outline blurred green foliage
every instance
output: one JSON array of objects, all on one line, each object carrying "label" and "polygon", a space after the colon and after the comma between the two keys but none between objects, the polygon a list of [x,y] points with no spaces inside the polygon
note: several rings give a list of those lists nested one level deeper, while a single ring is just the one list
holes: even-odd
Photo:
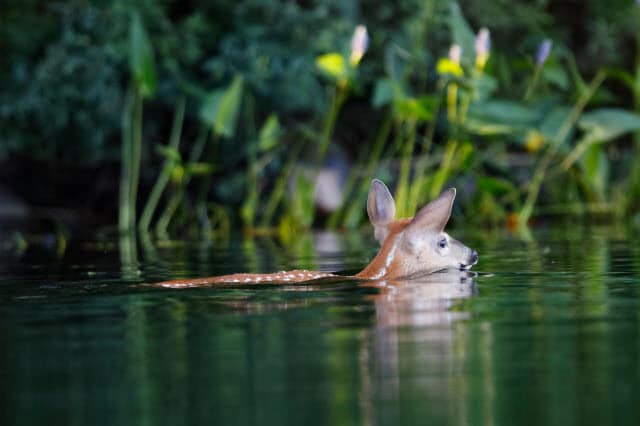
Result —
[{"label": "blurred green foliage", "polygon": [[[131,124],[142,151],[141,193],[130,195],[133,204],[145,202],[152,183],[160,179],[143,227],[148,228],[158,205],[161,233],[194,222],[211,231],[211,216],[239,218],[247,227],[277,225],[280,212],[280,228],[291,234],[300,226],[308,226],[315,219],[309,178],[295,166],[307,162],[317,169],[332,145],[340,145],[354,163],[345,190],[345,205],[329,217],[330,226],[357,226],[362,218],[351,206],[363,203],[371,176],[396,177],[399,211],[408,215],[450,181],[464,186],[462,203],[467,220],[502,222],[513,212],[525,223],[537,205],[540,213],[600,210],[632,214],[640,210],[640,171],[633,167],[640,149],[637,121],[640,104],[639,6],[632,1],[561,3],[544,0],[529,1],[405,0],[393,3],[377,1],[194,0],[179,2],[163,0],[46,2],[6,0],[0,14],[0,45],[3,55],[0,83],[0,161],[27,157],[64,165],[118,164],[122,128]],[[346,69],[352,32],[359,23],[367,26],[371,38],[368,51],[356,69]],[[481,26],[492,31],[489,61],[479,66],[473,39]],[[127,119],[127,94],[132,81],[144,98]],[[550,57],[541,65],[535,63],[535,51],[543,39],[554,40]],[[453,42],[462,47],[459,64],[446,56]]]}]

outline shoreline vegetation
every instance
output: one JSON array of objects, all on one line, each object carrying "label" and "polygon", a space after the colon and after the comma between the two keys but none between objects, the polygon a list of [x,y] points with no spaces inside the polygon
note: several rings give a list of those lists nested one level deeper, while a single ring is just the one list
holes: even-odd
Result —
[{"label": "shoreline vegetation", "polygon": [[[3,43],[9,60],[3,70],[1,164],[8,165],[0,175],[8,193],[18,195],[13,215],[28,216],[21,197],[39,207],[41,216],[51,215],[57,246],[65,247],[70,225],[54,213],[66,208],[86,217],[83,224],[104,229],[116,224],[126,252],[135,252],[137,233],[143,241],[183,238],[227,238],[232,229],[242,229],[246,236],[275,235],[285,243],[306,229],[348,230],[365,225],[366,192],[372,177],[392,181],[399,217],[409,216],[448,186],[457,186],[460,194],[458,221],[488,227],[506,227],[527,238],[529,227],[545,218],[584,216],[640,225],[640,36],[635,25],[640,17],[638,2],[620,2],[618,13],[603,11],[595,0],[582,4],[583,22],[574,21],[568,12],[541,1],[537,6],[516,1],[513,21],[491,20],[471,2],[401,1],[397,8],[368,12],[367,2],[354,3],[351,11],[340,10],[338,2],[307,6],[250,0],[232,4],[188,2],[180,10],[155,2],[116,2],[89,4],[69,0],[41,8],[31,1],[18,17],[21,2],[9,1],[4,14]],[[78,197],[50,176],[66,172],[87,198]],[[579,32],[597,23],[611,25],[610,34]],[[37,24],[39,30],[27,38],[27,26]],[[87,169],[91,178],[73,173]],[[37,170],[27,170],[35,164],[47,166]],[[28,244],[15,235],[11,241]]]}]

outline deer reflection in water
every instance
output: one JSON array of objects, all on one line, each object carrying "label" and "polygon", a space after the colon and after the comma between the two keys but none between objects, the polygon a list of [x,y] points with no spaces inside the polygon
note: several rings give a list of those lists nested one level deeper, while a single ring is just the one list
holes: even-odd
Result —
[{"label": "deer reflection in water", "polygon": [[360,402],[367,424],[383,423],[387,420],[399,419],[399,402],[411,397],[424,400],[430,417],[440,415],[450,418],[453,413],[463,423],[465,407],[451,407],[450,401],[461,401],[453,395],[468,391],[464,380],[458,380],[464,368],[465,357],[464,338],[455,322],[469,318],[469,313],[455,307],[476,293],[475,274],[469,271],[447,270],[407,280],[381,281],[364,284],[377,287],[379,293],[370,297],[375,307],[375,322],[368,331],[360,352],[360,367],[362,380]]}]

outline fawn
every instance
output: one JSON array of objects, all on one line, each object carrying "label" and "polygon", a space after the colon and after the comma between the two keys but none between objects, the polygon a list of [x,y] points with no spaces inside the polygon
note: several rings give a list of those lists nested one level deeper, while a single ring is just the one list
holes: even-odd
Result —
[{"label": "fawn", "polygon": [[395,220],[395,202],[387,187],[382,181],[375,179],[371,183],[367,203],[367,212],[374,229],[374,237],[381,245],[380,250],[368,266],[354,276],[342,276],[330,273],[301,270],[284,271],[268,274],[242,273],[204,278],[176,280],[161,282],[154,285],[173,288],[190,287],[219,283],[282,283],[303,282],[332,277],[384,281],[409,277],[453,268],[467,270],[478,262],[478,253],[449,236],[444,229],[450,217],[456,193],[455,187],[447,189],[437,198],[419,210],[415,217]]}]

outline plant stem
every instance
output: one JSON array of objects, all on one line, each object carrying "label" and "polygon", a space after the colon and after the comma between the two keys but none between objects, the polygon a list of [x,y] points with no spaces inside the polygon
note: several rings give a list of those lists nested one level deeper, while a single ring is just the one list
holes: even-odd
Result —
[{"label": "plant stem", "polygon": [[[166,158],[164,162],[163,167],[150,194],[140,219],[139,226],[139,232],[143,233],[147,233],[154,213],[164,190],[170,178],[172,170],[175,167],[174,160]],[[169,147],[173,150],[177,150],[178,148],[182,131],[186,101],[182,96],[178,101],[175,112],[169,142]]]},{"label": "plant stem", "polygon": [[448,119],[450,123],[457,123],[457,90],[458,88],[456,83],[450,82],[447,87],[447,109]]},{"label": "plant stem", "polygon": [[131,130],[131,117],[135,95],[133,87],[131,85],[127,91],[121,119],[121,170],[119,194],[119,209],[118,228],[120,233],[125,233],[131,230],[131,217],[132,215],[130,203],[131,171],[131,163],[132,159],[131,150],[132,139]]},{"label": "plant stem", "polygon": [[[442,105],[442,97],[438,95],[433,114],[433,120],[429,123],[424,135],[417,165],[416,166],[416,174],[410,188],[411,195],[412,193],[410,211],[416,211],[418,203],[423,201],[426,196],[426,184],[428,181],[426,174],[428,160],[428,156],[432,145],[438,116]],[[442,79],[437,82],[437,92],[442,92]]]},{"label": "plant stem", "polygon": [[[207,201],[212,185],[212,178],[210,175],[205,177],[200,187],[197,205],[196,206],[196,212],[199,217],[201,224],[201,234],[207,236],[212,236],[212,227],[208,212]],[[212,131],[211,142],[209,152],[211,165],[215,164],[218,144],[218,134],[216,131]],[[199,155],[194,161],[194,162],[199,159]]]},{"label": "plant stem", "polygon": [[581,95],[568,117],[566,118],[554,139],[553,144],[549,146],[534,172],[531,182],[528,187],[527,197],[524,205],[519,214],[518,226],[526,227],[529,220],[538,197],[541,185],[544,180],[547,169],[551,162],[558,148],[566,138],[586,106],[606,77],[606,73],[600,70],[588,85],[586,90]]},{"label": "plant stem", "polygon": [[135,232],[128,232],[119,234],[119,245],[120,265],[122,278],[128,280],[134,280],[139,278],[138,273],[137,239]]},{"label": "plant stem", "polygon": [[396,193],[396,205],[398,217],[404,217],[413,213],[408,211],[408,202],[409,182],[412,160],[414,151],[416,130],[416,120],[413,119],[407,123],[407,137],[404,144],[400,167],[399,178]]},{"label": "plant stem", "polygon": [[256,135],[255,123],[254,104],[253,97],[247,95],[245,112],[247,116],[246,121],[248,123],[246,139],[253,141],[249,146],[247,156],[248,165],[247,170],[247,194],[244,202],[241,208],[241,216],[244,222],[245,234],[249,234],[253,231],[255,222],[255,212],[259,197],[258,192],[258,162],[257,158],[259,149],[259,141]]},{"label": "plant stem", "polygon": [[263,228],[267,228],[270,224],[273,218],[276,209],[283,197],[285,192],[287,180],[293,168],[294,163],[298,157],[305,143],[297,143],[291,151],[290,156],[282,170],[271,193],[270,197],[264,210],[264,213],[262,217],[260,227]]},{"label": "plant stem", "polygon": [[184,193],[184,186],[180,185],[169,200],[162,214],[159,218],[157,222],[155,231],[158,238],[163,239],[168,239],[169,235],[168,230],[169,225],[179,205],[182,200]]},{"label": "plant stem", "polygon": [[536,65],[534,72],[534,74],[530,84],[528,86],[524,96],[523,101],[527,101],[530,100],[531,96],[532,96],[533,92],[537,85],[541,74],[542,66],[540,66]]},{"label": "plant stem", "polygon": [[[183,197],[185,189],[192,176],[184,175],[177,189],[171,196],[164,210],[157,221],[155,231],[158,238],[162,238],[164,239],[168,237],[168,227]],[[188,162],[191,163],[197,162],[200,157],[201,156],[209,134],[209,130],[208,126],[203,126],[193,146],[189,155]]]},{"label": "plant stem", "polygon": [[135,93],[133,112],[131,156],[131,178],[129,194],[130,213],[128,231],[135,231],[136,227],[136,209],[141,163],[142,139],[143,109],[143,96],[138,88]]},{"label": "plant stem", "polygon": [[455,154],[457,149],[458,143],[455,139],[449,139],[447,142],[441,163],[433,178],[433,182],[430,189],[430,198],[435,199],[441,191],[449,175]]},{"label": "plant stem", "polygon": [[315,164],[315,172],[317,173],[323,162],[331,140],[339,112],[347,97],[348,89],[345,87],[338,86],[333,98],[331,107],[328,113],[319,144]]}]

